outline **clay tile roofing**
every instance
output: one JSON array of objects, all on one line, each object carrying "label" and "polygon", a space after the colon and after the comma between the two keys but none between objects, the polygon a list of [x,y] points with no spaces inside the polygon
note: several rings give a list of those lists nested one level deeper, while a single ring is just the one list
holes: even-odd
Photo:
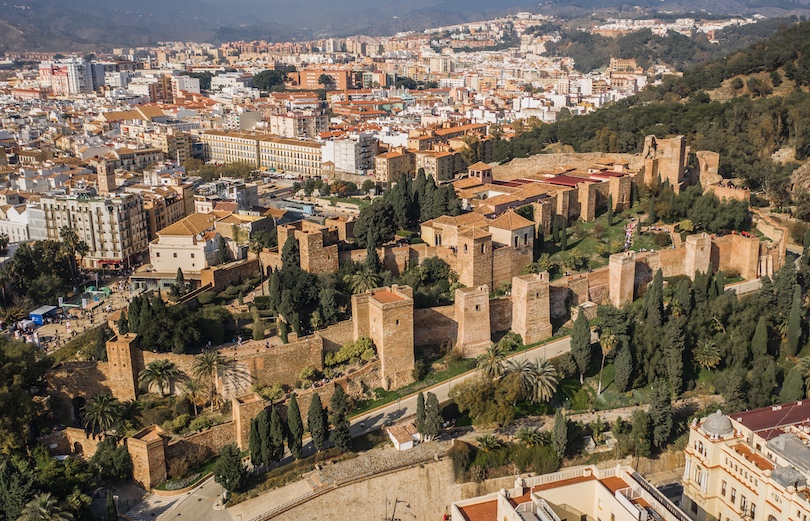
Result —
[{"label": "clay tile roofing", "polygon": [[534,226],[533,222],[519,215],[513,211],[509,210],[490,222],[489,227],[506,230],[515,230],[524,228]]},{"label": "clay tile roofing", "polygon": [[214,224],[218,217],[212,213],[207,214],[199,213],[195,213],[157,232],[158,236],[195,236],[207,231],[214,226]]},{"label": "clay tile roofing", "polygon": [[481,161],[480,161],[476,163],[467,168],[470,170],[490,170],[493,168],[487,164]]},{"label": "clay tile roofing", "polygon": [[467,188],[472,188],[470,187],[478,186],[482,184],[480,180],[474,177],[469,177],[467,178],[461,179],[453,182],[452,184],[455,189],[460,190]]}]

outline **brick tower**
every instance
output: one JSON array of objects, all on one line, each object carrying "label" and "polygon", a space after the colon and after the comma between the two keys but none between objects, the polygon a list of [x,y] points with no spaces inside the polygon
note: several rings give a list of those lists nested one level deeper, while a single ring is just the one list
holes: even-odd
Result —
[{"label": "brick tower", "polygon": [[623,306],[624,304],[632,302],[634,298],[635,282],[636,253],[632,250],[627,252],[617,253],[610,256],[609,265],[609,291],[610,301],[612,305],[618,308]]},{"label": "brick tower", "polygon": [[165,439],[166,433],[157,424],[143,429],[127,440],[127,449],[133,462],[133,480],[147,490],[159,485],[166,481],[167,477],[165,446]]},{"label": "brick tower", "polygon": [[490,312],[489,299],[489,289],[486,285],[476,288],[458,288],[455,293],[455,315],[457,326],[457,347],[464,358],[473,358],[484,352],[491,343]]},{"label": "brick tower", "polygon": [[236,442],[240,450],[244,451],[248,449],[250,433],[250,426],[251,422],[264,408],[264,400],[257,394],[253,393],[240,397],[232,398],[232,413],[235,424],[237,437]]},{"label": "brick tower", "polygon": [[520,276],[512,278],[512,330],[522,337],[524,344],[533,344],[550,337],[552,333],[552,327],[550,321],[550,293],[549,284],[550,280],[548,272]]}]

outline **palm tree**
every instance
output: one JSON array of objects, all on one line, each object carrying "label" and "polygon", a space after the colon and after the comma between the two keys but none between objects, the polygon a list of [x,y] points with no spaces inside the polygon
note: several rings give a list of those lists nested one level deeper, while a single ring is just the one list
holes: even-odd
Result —
[{"label": "palm tree", "polygon": [[181,373],[173,362],[165,359],[159,359],[148,364],[139,374],[138,378],[139,386],[144,390],[148,392],[153,386],[157,386],[162,397],[166,395],[165,388],[170,387],[171,383],[179,377]]},{"label": "palm tree", "polygon": [[262,266],[261,253],[264,249],[264,245],[260,242],[254,238],[250,242],[249,247],[249,251],[256,254],[259,265],[260,273],[260,283],[262,295],[265,295],[264,288],[264,284],[265,274]]},{"label": "palm tree", "polygon": [[602,383],[602,378],[605,361],[606,358],[615,347],[618,339],[609,328],[603,328],[600,332],[599,340],[602,356],[600,370],[599,382],[597,392],[597,396],[601,395]]},{"label": "palm tree", "polygon": [[534,400],[540,402],[546,402],[550,400],[556,392],[559,380],[556,368],[550,360],[544,358],[535,360],[534,365],[535,382],[534,387]]},{"label": "palm tree", "polygon": [[24,506],[17,521],[73,521],[73,514],[64,510],[59,506],[56,499],[49,493],[41,493],[36,496]]},{"label": "palm tree", "polygon": [[503,446],[503,444],[500,439],[493,435],[489,434],[485,434],[477,437],[476,440],[479,444],[481,448],[484,452],[488,452],[499,448]]},{"label": "palm tree", "polygon": [[721,359],[720,351],[715,342],[708,340],[703,340],[693,349],[693,355],[696,362],[701,366],[709,370],[714,369],[719,363]]},{"label": "palm tree", "polygon": [[94,432],[104,432],[110,429],[116,422],[120,416],[122,408],[121,404],[116,398],[109,394],[103,394],[92,397],[84,408],[84,426]]},{"label": "palm tree", "polygon": [[529,398],[534,399],[535,393],[537,376],[535,372],[535,365],[527,359],[520,360],[512,359],[507,362],[505,370],[507,374],[518,379],[518,384],[523,396]]},{"label": "palm tree", "polygon": [[2,233],[1,235],[0,233],[0,251],[5,251],[7,248],[10,242],[10,238],[9,237],[6,233]]},{"label": "palm tree", "polygon": [[90,249],[88,245],[85,241],[81,240],[76,244],[75,249],[76,254],[78,254],[82,263],[85,256],[89,253]]},{"label": "palm tree", "polygon": [[524,426],[517,430],[515,437],[522,443],[528,446],[535,446],[543,444],[543,435],[538,429],[530,427]]},{"label": "palm tree", "polygon": [[213,411],[215,405],[218,405],[217,383],[219,378],[231,373],[233,369],[233,363],[217,351],[213,350],[207,350],[195,358],[192,369],[194,376],[204,380],[209,380],[209,393],[211,400],[211,406]]},{"label": "palm tree", "polygon": [[372,270],[368,268],[363,268],[363,269],[347,277],[347,281],[351,289],[353,294],[357,294],[364,293],[379,286],[380,280],[379,276]]},{"label": "palm tree", "polygon": [[492,380],[500,378],[504,373],[504,365],[505,353],[502,347],[498,345],[490,345],[483,354],[478,357],[477,368],[484,376]]},{"label": "palm tree", "polygon": [[76,248],[80,241],[76,232],[68,226],[62,226],[59,231],[59,235],[62,241],[63,252],[68,256],[71,272],[74,282],[76,279]]},{"label": "palm tree", "polygon": [[200,379],[186,379],[182,386],[183,395],[189,399],[193,406],[194,410],[195,417],[198,413],[197,407],[204,404],[204,400],[206,393],[206,386]]}]

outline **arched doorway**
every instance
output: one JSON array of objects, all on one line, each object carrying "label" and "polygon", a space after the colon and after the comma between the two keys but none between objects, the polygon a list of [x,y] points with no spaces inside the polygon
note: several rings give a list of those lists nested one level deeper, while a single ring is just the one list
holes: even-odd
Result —
[{"label": "arched doorway", "polygon": [[74,442],[73,447],[73,454],[76,455],[83,455],[83,449],[82,445],[78,442]]}]

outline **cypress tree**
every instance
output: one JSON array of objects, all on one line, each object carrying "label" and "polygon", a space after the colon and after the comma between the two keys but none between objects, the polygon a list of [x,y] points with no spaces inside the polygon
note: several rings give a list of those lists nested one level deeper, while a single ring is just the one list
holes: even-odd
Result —
[{"label": "cypress tree", "polygon": [[663,446],[668,440],[672,431],[673,423],[673,414],[671,400],[671,392],[667,383],[663,380],[657,380],[653,385],[653,391],[649,414],[652,425],[652,438],[653,444],[657,447]]},{"label": "cypress tree", "polygon": [[107,491],[106,500],[106,517],[108,521],[118,521],[118,514],[117,507],[112,491]]},{"label": "cypress tree", "polygon": [[424,394],[420,391],[417,396],[416,414],[415,425],[417,429],[420,434],[424,434],[425,416],[426,416],[425,407],[425,399]]},{"label": "cypress tree", "polygon": [[283,343],[286,344],[288,343],[288,339],[289,329],[286,323],[282,320],[278,320],[277,324],[278,326],[278,334]]},{"label": "cypress tree", "polygon": [[591,344],[591,335],[588,320],[585,316],[584,312],[580,311],[574,323],[570,341],[571,345],[571,352],[573,356],[580,374],[580,382],[584,382],[584,374],[590,365],[592,353]]},{"label": "cypress tree", "polygon": [[135,296],[128,307],[128,319],[130,331],[138,333],[140,329],[140,314],[142,307],[141,299],[139,296]]},{"label": "cypress tree", "polygon": [[382,269],[382,265],[378,254],[375,248],[371,242],[367,246],[367,255],[365,261],[365,267],[375,273],[379,273]]},{"label": "cypress tree", "polygon": [[793,356],[797,353],[802,334],[801,309],[801,287],[797,283],[794,287],[793,299],[789,316],[787,337],[787,356]]},{"label": "cypress tree", "polygon": [[262,441],[258,426],[258,417],[251,419],[249,441],[249,448],[251,461],[254,466],[259,466],[265,463],[264,462],[262,452]]},{"label": "cypress tree", "polygon": [[440,412],[440,408],[437,396],[433,393],[429,392],[427,394],[427,402],[425,408],[424,430],[424,434],[429,441],[436,437],[440,432],[442,424],[442,418]]},{"label": "cypress tree", "polygon": [[650,287],[645,295],[646,311],[646,315],[647,323],[657,328],[663,324],[663,279],[662,270],[659,268],[656,272]]},{"label": "cypress tree", "polygon": [[278,271],[273,271],[270,277],[268,289],[269,301],[270,309],[277,313],[281,303],[281,290]]},{"label": "cypress tree", "polygon": [[121,315],[117,323],[117,329],[119,335],[124,335],[129,333],[129,325],[126,314],[124,310],[122,310]]},{"label": "cypress tree", "polygon": [[318,451],[322,451],[325,446],[326,440],[328,436],[328,426],[326,418],[326,411],[323,409],[319,395],[316,392],[313,396],[308,412],[308,429],[311,435],[314,447]]},{"label": "cypress tree", "polygon": [[215,482],[223,486],[226,491],[231,492],[238,490],[244,485],[247,479],[247,472],[241,460],[239,450],[235,444],[229,444],[222,449],[221,454],[214,466],[213,471]]},{"label": "cypress tree", "polygon": [[614,361],[615,371],[615,378],[614,382],[617,388],[621,392],[628,391],[633,370],[633,363],[632,354],[627,346],[623,346],[619,349]]},{"label": "cypress tree", "polygon": [[270,420],[270,433],[269,446],[272,452],[270,461],[280,461],[284,455],[284,442],[286,438],[286,425],[275,407],[271,407]]},{"label": "cypress tree", "polygon": [[270,434],[271,426],[270,415],[266,408],[256,416],[257,422],[258,439],[260,440],[261,448],[261,460],[263,464],[268,465],[274,461],[274,451]]},{"label": "cypress tree", "polygon": [[768,355],[768,320],[763,314],[759,319],[753,336],[751,342],[751,350],[754,361]]},{"label": "cypress tree", "polygon": [[612,195],[611,193],[608,197],[607,202],[607,210],[606,215],[607,225],[610,226],[612,225],[613,215],[613,200]]},{"label": "cypress tree", "polygon": [[786,403],[802,399],[805,395],[805,382],[802,373],[795,367],[788,372],[781,389],[779,397],[781,403]]},{"label": "cypress tree", "polygon": [[559,236],[559,217],[555,214],[552,218],[552,240],[554,243],[558,243],[560,239]]},{"label": "cypress tree", "polygon": [[288,434],[288,446],[295,459],[300,459],[302,454],[302,440],[304,428],[296,396],[293,392],[287,409]]},{"label": "cypress tree", "polygon": [[344,452],[349,452],[351,449],[351,436],[349,430],[349,424],[344,411],[339,414],[334,414],[333,416],[334,428],[332,434],[332,438],[335,445]]},{"label": "cypress tree", "polygon": [[642,409],[634,411],[631,417],[632,430],[631,431],[631,439],[633,440],[635,457],[649,457],[651,453],[650,432],[650,415]]},{"label": "cypress tree", "polygon": [[654,196],[650,196],[650,199],[648,209],[648,225],[654,225],[656,221],[655,210],[655,200]]},{"label": "cypress tree", "polygon": [[560,230],[561,235],[560,244],[560,250],[564,252],[567,248],[567,230],[564,228]]},{"label": "cypress tree", "polygon": [[561,460],[565,455],[568,442],[568,427],[566,418],[562,414],[561,410],[557,409],[554,416],[553,437],[553,446],[557,455]]}]

